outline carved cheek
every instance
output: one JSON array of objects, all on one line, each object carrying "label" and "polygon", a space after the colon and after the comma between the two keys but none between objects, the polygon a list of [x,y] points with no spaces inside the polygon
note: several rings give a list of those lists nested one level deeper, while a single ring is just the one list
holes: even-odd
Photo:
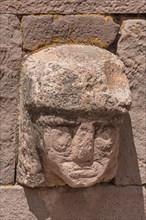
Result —
[{"label": "carved cheek", "polygon": [[44,133],[44,137],[45,147],[48,153],[52,153],[52,152],[56,153],[56,156],[59,153],[63,154],[61,155],[66,155],[70,153],[71,136],[68,129],[64,127],[62,128],[49,129]]}]

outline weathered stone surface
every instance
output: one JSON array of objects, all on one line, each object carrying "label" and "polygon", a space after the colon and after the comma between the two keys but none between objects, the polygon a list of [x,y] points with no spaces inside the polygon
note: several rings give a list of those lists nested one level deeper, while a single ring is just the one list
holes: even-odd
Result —
[{"label": "weathered stone surface", "polygon": [[0,114],[0,136],[1,134],[0,143],[1,148],[0,157],[0,183],[5,184],[14,183],[15,164],[16,148],[16,138],[18,122],[18,111],[17,107],[19,103],[18,96],[18,90],[19,90],[18,86],[19,74],[18,72],[20,67],[21,55],[21,37],[20,30],[19,21],[16,16],[12,15],[0,15],[0,60],[1,67],[0,84],[1,101]]},{"label": "weathered stone surface", "polygon": [[121,145],[121,151],[119,154],[119,167],[118,174],[116,178],[116,184],[120,185],[137,184],[142,184],[146,183],[146,110],[145,94],[146,64],[146,20],[128,20],[123,22],[121,30],[121,36],[118,43],[118,52],[119,56],[125,65],[125,72],[129,80],[131,92],[132,92],[132,104],[130,112],[130,117],[127,116],[124,127],[122,128]]},{"label": "weathered stone surface", "polygon": [[38,1],[32,0],[25,0],[21,1],[17,0],[13,0],[13,4],[11,0],[1,0],[0,11],[0,13],[9,13],[24,14],[28,14],[49,13],[67,14],[98,13],[145,13],[146,11],[146,7],[145,0],[139,0],[141,1],[133,0],[128,0],[130,1],[124,0],[104,0],[100,1],[94,0],[85,0],[87,1],[79,0],[64,0],[60,1],[56,0],[36,0]]},{"label": "weathered stone surface", "polygon": [[145,97],[145,79],[146,75],[145,72],[146,66],[145,62],[146,56],[146,40],[145,42],[146,34],[146,21],[141,19],[137,20],[128,20],[123,22],[120,33],[121,33],[121,36],[118,43],[118,55],[125,65],[125,72],[129,80],[131,92],[132,92],[132,102],[131,111],[142,110],[144,111],[146,106],[145,101],[144,103]]},{"label": "weathered stone surface", "polygon": [[131,102],[129,86],[125,75],[123,72],[123,64],[115,55],[103,49],[94,46],[72,45],[65,45],[61,46],[49,47],[27,57],[23,64],[21,80],[21,90],[20,137],[17,176],[17,181],[22,184],[32,187],[39,186],[50,186],[67,184],[73,187],[85,187],[90,186],[98,182],[108,182],[115,176],[117,169],[118,139],[119,127],[123,115],[127,110]]},{"label": "weathered stone surface", "polygon": [[46,15],[42,16],[23,16],[21,23],[21,27],[23,34],[23,49],[27,49],[31,50],[36,49],[40,46],[51,43],[53,35],[52,24],[53,20],[53,16],[49,15]]},{"label": "weathered stone surface", "polygon": [[51,109],[71,111],[70,110],[78,111],[82,110],[86,112],[93,111],[97,114],[105,112],[107,110],[113,113],[119,113],[120,114],[126,111],[131,103],[130,92],[128,82],[123,70],[124,67],[122,62],[113,54],[103,49],[94,46],[74,45],[63,45],[61,46],[49,47],[29,56],[24,63],[22,73],[23,86],[22,87],[26,104],[30,106],[34,106],[37,108],[41,108],[45,107]]},{"label": "weathered stone surface", "polygon": [[146,201],[146,192],[145,187],[138,187],[134,186],[126,187],[117,187],[109,185],[110,186],[96,186],[89,188],[79,189],[63,188],[63,187],[47,189],[33,189],[23,188],[19,186],[11,187],[1,187],[0,191],[1,205],[1,219],[6,220],[17,219],[22,220],[26,219],[31,220],[52,220],[83,220],[81,219],[88,220],[92,219],[95,220],[99,219],[104,220],[145,220],[146,216],[146,207],[144,202]]},{"label": "weathered stone surface", "polygon": [[108,16],[92,15],[62,16],[58,16],[53,19],[54,16],[44,15],[42,16],[24,16],[22,20],[23,42],[23,49],[33,50],[37,48],[46,44],[63,43],[73,44],[74,43],[78,44],[82,43],[91,45],[95,45],[106,48],[113,42],[118,32],[119,26],[115,23],[111,17]]}]

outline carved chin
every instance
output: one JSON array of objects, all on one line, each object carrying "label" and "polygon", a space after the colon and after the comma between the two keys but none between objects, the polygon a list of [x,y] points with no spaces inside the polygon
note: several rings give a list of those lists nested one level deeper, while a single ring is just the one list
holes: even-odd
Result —
[{"label": "carved chin", "polygon": [[[104,170],[103,167],[103,166],[97,162],[96,161],[92,163],[92,165],[82,167],[77,164],[73,162],[67,162],[60,164],[59,165],[59,170],[58,174],[64,181],[66,183],[70,186],[75,188],[82,187],[86,187],[91,186],[97,183],[102,181],[104,179],[104,175],[106,170],[107,165]],[[112,173],[110,176],[112,180],[113,176],[114,178],[115,172],[112,171]]]}]

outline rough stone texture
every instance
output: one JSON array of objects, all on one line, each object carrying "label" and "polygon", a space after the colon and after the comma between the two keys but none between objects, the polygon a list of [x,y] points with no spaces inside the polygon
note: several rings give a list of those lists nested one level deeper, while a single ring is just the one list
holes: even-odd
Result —
[{"label": "rough stone texture", "polygon": [[109,185],[107,186],[102,186],[95,186],[91,188],[81,189],[75,189],[59,187],[60,188],[42,189],[33,189],[23,188],[19,186],[11,187],[1,187],[0,191],[1,205],[1,219],[6,220],[10,220],[14,219],[19,220],[82,220],[122,220],[146,220],[146,206],[143,205],[146,200],[146,192],[145,187],[138,187],[134,186],[126,187],[117,187]]},{"label": "rough stone texture", "polygon": [[119,168],[118,173],[116,179],[116,184],[119,185],[138,184],[138,185],[146,183],[146,107],[145,96],[146,62],[146,20],[128,20],[123,22],[121,29],[121,36],[118,43],[118,53],[120,58],[125,65],[125,72],[129,80],[131,92],[132,92],[132,104],[130,112],[130,116],[126,116],[124,124],[121,131],[121,144],[119,156]]},{"label": "rough stone texture", "polygon": [[118,43],[117,53],[125,65],[125,72],[129,80],[131,92],[132,92],[132,102],[131,111],[135,111],[136,110],[140,111],[144,111],[146,106],[144,101],[145,99],[145,73],[146,65],[145,61],[146,55],[146,20],[138,19],[140,20],[132,19],[123,22],[120,32],[121,36]]},{"label": "rough stone texture", "polygon": [[21,23],[21,27],[23,35],[23,49],[27,49],[32,50],[36,49],[41,46],[51,43],[53,35],[52,24],[53,20],[53,16],[47,15],[43,15],[45,16],[24,16],[22,19]]},{"label": "rough stone texture", "polygon": [[44,107],[50,109],[57,110],[76,111],[93,112],[96,114],[101,114],[107,111],[109,111],[114,114],[121,114],[127,111],[131,103],[131,95],[127,79],[123,71],[124,69],[123,63],[113,54],[103,49],[94,46],[76,45],[63,45],[59,46],[49,47],[33,54],[29,56],[23,64],[21,82],[22,86],[21,88],[26,104],[31,107],[42,108]]},{"label": "rough stone texture", "polygon": [[78,44],[82,43],[92,45],[94,45],[106,48],[113,43],[118,32],[119,26],[114,22],[112,18],[108,16],[92,15],[63,16],[55,16],[55,17],[47,15],[41,16],[24,16],[21,23],[23,34],[23,49],[33,50],[38,48],[47,44],[65,43],[72,44]]},{"label": "rough stone texture", "polygon": [[128,82],[123,70],[123,64],[115,55],[103,49],[94,46],[72,45],[63,45],[61,46],[49,47],[27,57],[23,64],[21,82],[21,97],[20,128],[20,137],[17,176],[17,181],[22,184],[32,187],[61,185],[66,183],[72,187],[85,187],[93,185],[98,182],[108,182],[115,176],[117,169],[118,139],[119,127],[123,113],[127,112],[131,101],[130,92]]},{"label": "rough stone texture", "polygon": [[15,166],[16,150],[16,139],[18,120],[18,111],[17,107],[19,103],[18,96],[18,84],[19,74],[18,72],[20,67],[21,53],[21,37],[20,30],[19,21],[16,16],[12,15],[0,15],[0,59],[1,57],[0,64],[1,64],[0,87],[1,98],[0,116],[1,123],[0,124],[0,136],[1,134],[0,143],[1,148],[0,157],[0,183],[5,184],[13,183],[14,181]]},{"label": "rough stone texture", "polygon": [[1,0],[0,11],[0,13],[7,13],[28,14],[49,13],[67,14],[71,14],[90,13],[145,13],[146,11],[146,5],[145,0],[139,0],[141,1],[133,0],[128,0],[130,1],[124,0],[104,0],[100,1],[94,0],[64,0],[60,1],[56,0],[25,0],[22,1],[18,0],[13,0],[13,4],[11,0]]}]

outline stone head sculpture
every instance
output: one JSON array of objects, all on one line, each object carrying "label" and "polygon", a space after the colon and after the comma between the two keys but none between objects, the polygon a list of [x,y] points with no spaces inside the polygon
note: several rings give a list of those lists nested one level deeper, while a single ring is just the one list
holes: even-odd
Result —
[{"label": "stone head sculpture", "polygon": [[54,186],[67,184],[72,187],[85,187],[93,185],[100,182],[108,182],[114,178],[117,170],[118,140],[119,126],[122,121],[122,117],[129,107],[131,101],[129,88],[127,79],[123,71],[123,64],[115,55],[103,49],[94,46],[76,45],[61,45],[63,46],[49,47],[27,57],[23,65],[21,77],[21,90],[19,141],[17,172],[17,181],[22,184],[32,187],[49,186]]}]

